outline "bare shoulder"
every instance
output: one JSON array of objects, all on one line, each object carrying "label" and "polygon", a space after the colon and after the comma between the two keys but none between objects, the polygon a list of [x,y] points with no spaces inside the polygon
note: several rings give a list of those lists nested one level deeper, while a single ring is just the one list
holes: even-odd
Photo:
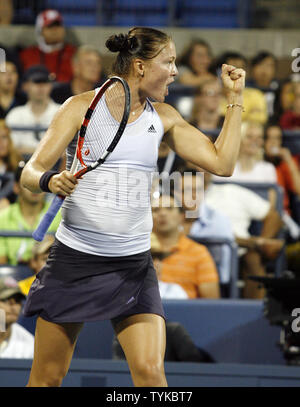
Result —
[{"label": "bare shoulder", "polygon": [[166,133],[179,121],[183,120],[182,116],[180,114],[175,108],[170,105],[166,103],[155,102],[153,105],[155,109],[160,117],[164,126],[165,132]]},{"label": "bare shoulder", "polygon": [[73,110],[75,114],[80,115],[81,111],[85,113],[85,112],[88,108],[94,96],[95,92],[94,90],[86,92],[85,92],[81,94],[72,96],[65,101],[61,107],[61,110],[73,112]]}]

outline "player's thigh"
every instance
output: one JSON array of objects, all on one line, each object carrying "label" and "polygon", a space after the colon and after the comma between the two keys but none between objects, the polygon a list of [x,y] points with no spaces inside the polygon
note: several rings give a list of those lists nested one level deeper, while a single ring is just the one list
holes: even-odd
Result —
[{"label": "player's thigh", "polygon": [[136,314],[129,317],[119,323],[115,329],[119,342],[122,347],[128,363],[131,368],[146,363],[158,366],[163,365],[166,343],[166,332],[165,321],[161,316],[154,314]]},{"label": "player's thigh", "polygon": [[44,372],[50,369],[58,373],[63,376],[67,373],[70,364],[77,339],[80,331],[83,325],[82,323],[64,323],[58,324],[46,321],[40,317],[37,320],[35,335],[33,369],[37,372]]}]

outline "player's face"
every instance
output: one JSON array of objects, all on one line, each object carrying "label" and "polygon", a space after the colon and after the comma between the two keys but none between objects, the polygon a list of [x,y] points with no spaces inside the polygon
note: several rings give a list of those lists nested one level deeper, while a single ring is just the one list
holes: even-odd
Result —
[{"label": "player's face", "polygon": [[147,96],[152,98],[159,102],[163,102],[165,98],[168,94],[168,86],[175,80],[175,76],[179,73],[178,72],[175,62],[176,56],[176,52],[174,43],[171,40],[161,51],[156,57],[149,61],[145,62],[145,70],[143,80],[141,85],[141,89]]}]

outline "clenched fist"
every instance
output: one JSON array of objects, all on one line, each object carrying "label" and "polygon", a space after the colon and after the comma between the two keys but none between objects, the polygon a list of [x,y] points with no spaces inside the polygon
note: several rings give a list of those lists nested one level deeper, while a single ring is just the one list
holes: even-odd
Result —
[{"label": "clenched fist", "polygon": [[242,95],[243,90],[245,87],[245,78],[246,74],[244,70],[242,69],[235,68],[234,66],[230,65],[223,64],[222,67],[222,71],[221,76],[223,83],[224,88],[226,93],[229,93],[237,95]]}]

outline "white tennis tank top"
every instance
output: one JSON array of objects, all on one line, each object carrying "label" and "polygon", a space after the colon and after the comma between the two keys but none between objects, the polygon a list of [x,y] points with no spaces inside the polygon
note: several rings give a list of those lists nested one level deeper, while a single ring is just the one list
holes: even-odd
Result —
[{"label": "white tennis tank top", "polygon": [[[112,257],[133,255],[150,249],[150,235],[152,228],[152,219],[150,197],[153,174],[156,169],[159,145],[164,133],[163,125],[159,116],[148,99],[143,112],[136,121],[127,124],[125,131],[115,149],[108,158],[106,162],[94,170],[86,174],[79,181],[74,193],[65,199],[62,209],[62,220],[56,234],[57,239],[66,245],[80,251],[92,254]],[[97,105],[85,136],[87,140],[96,137],[99,118],[97,111],[104,108],[109,116],[103,97]],[[67,169],[70,169],[77,143],[77,134],[67,148]]]}]

